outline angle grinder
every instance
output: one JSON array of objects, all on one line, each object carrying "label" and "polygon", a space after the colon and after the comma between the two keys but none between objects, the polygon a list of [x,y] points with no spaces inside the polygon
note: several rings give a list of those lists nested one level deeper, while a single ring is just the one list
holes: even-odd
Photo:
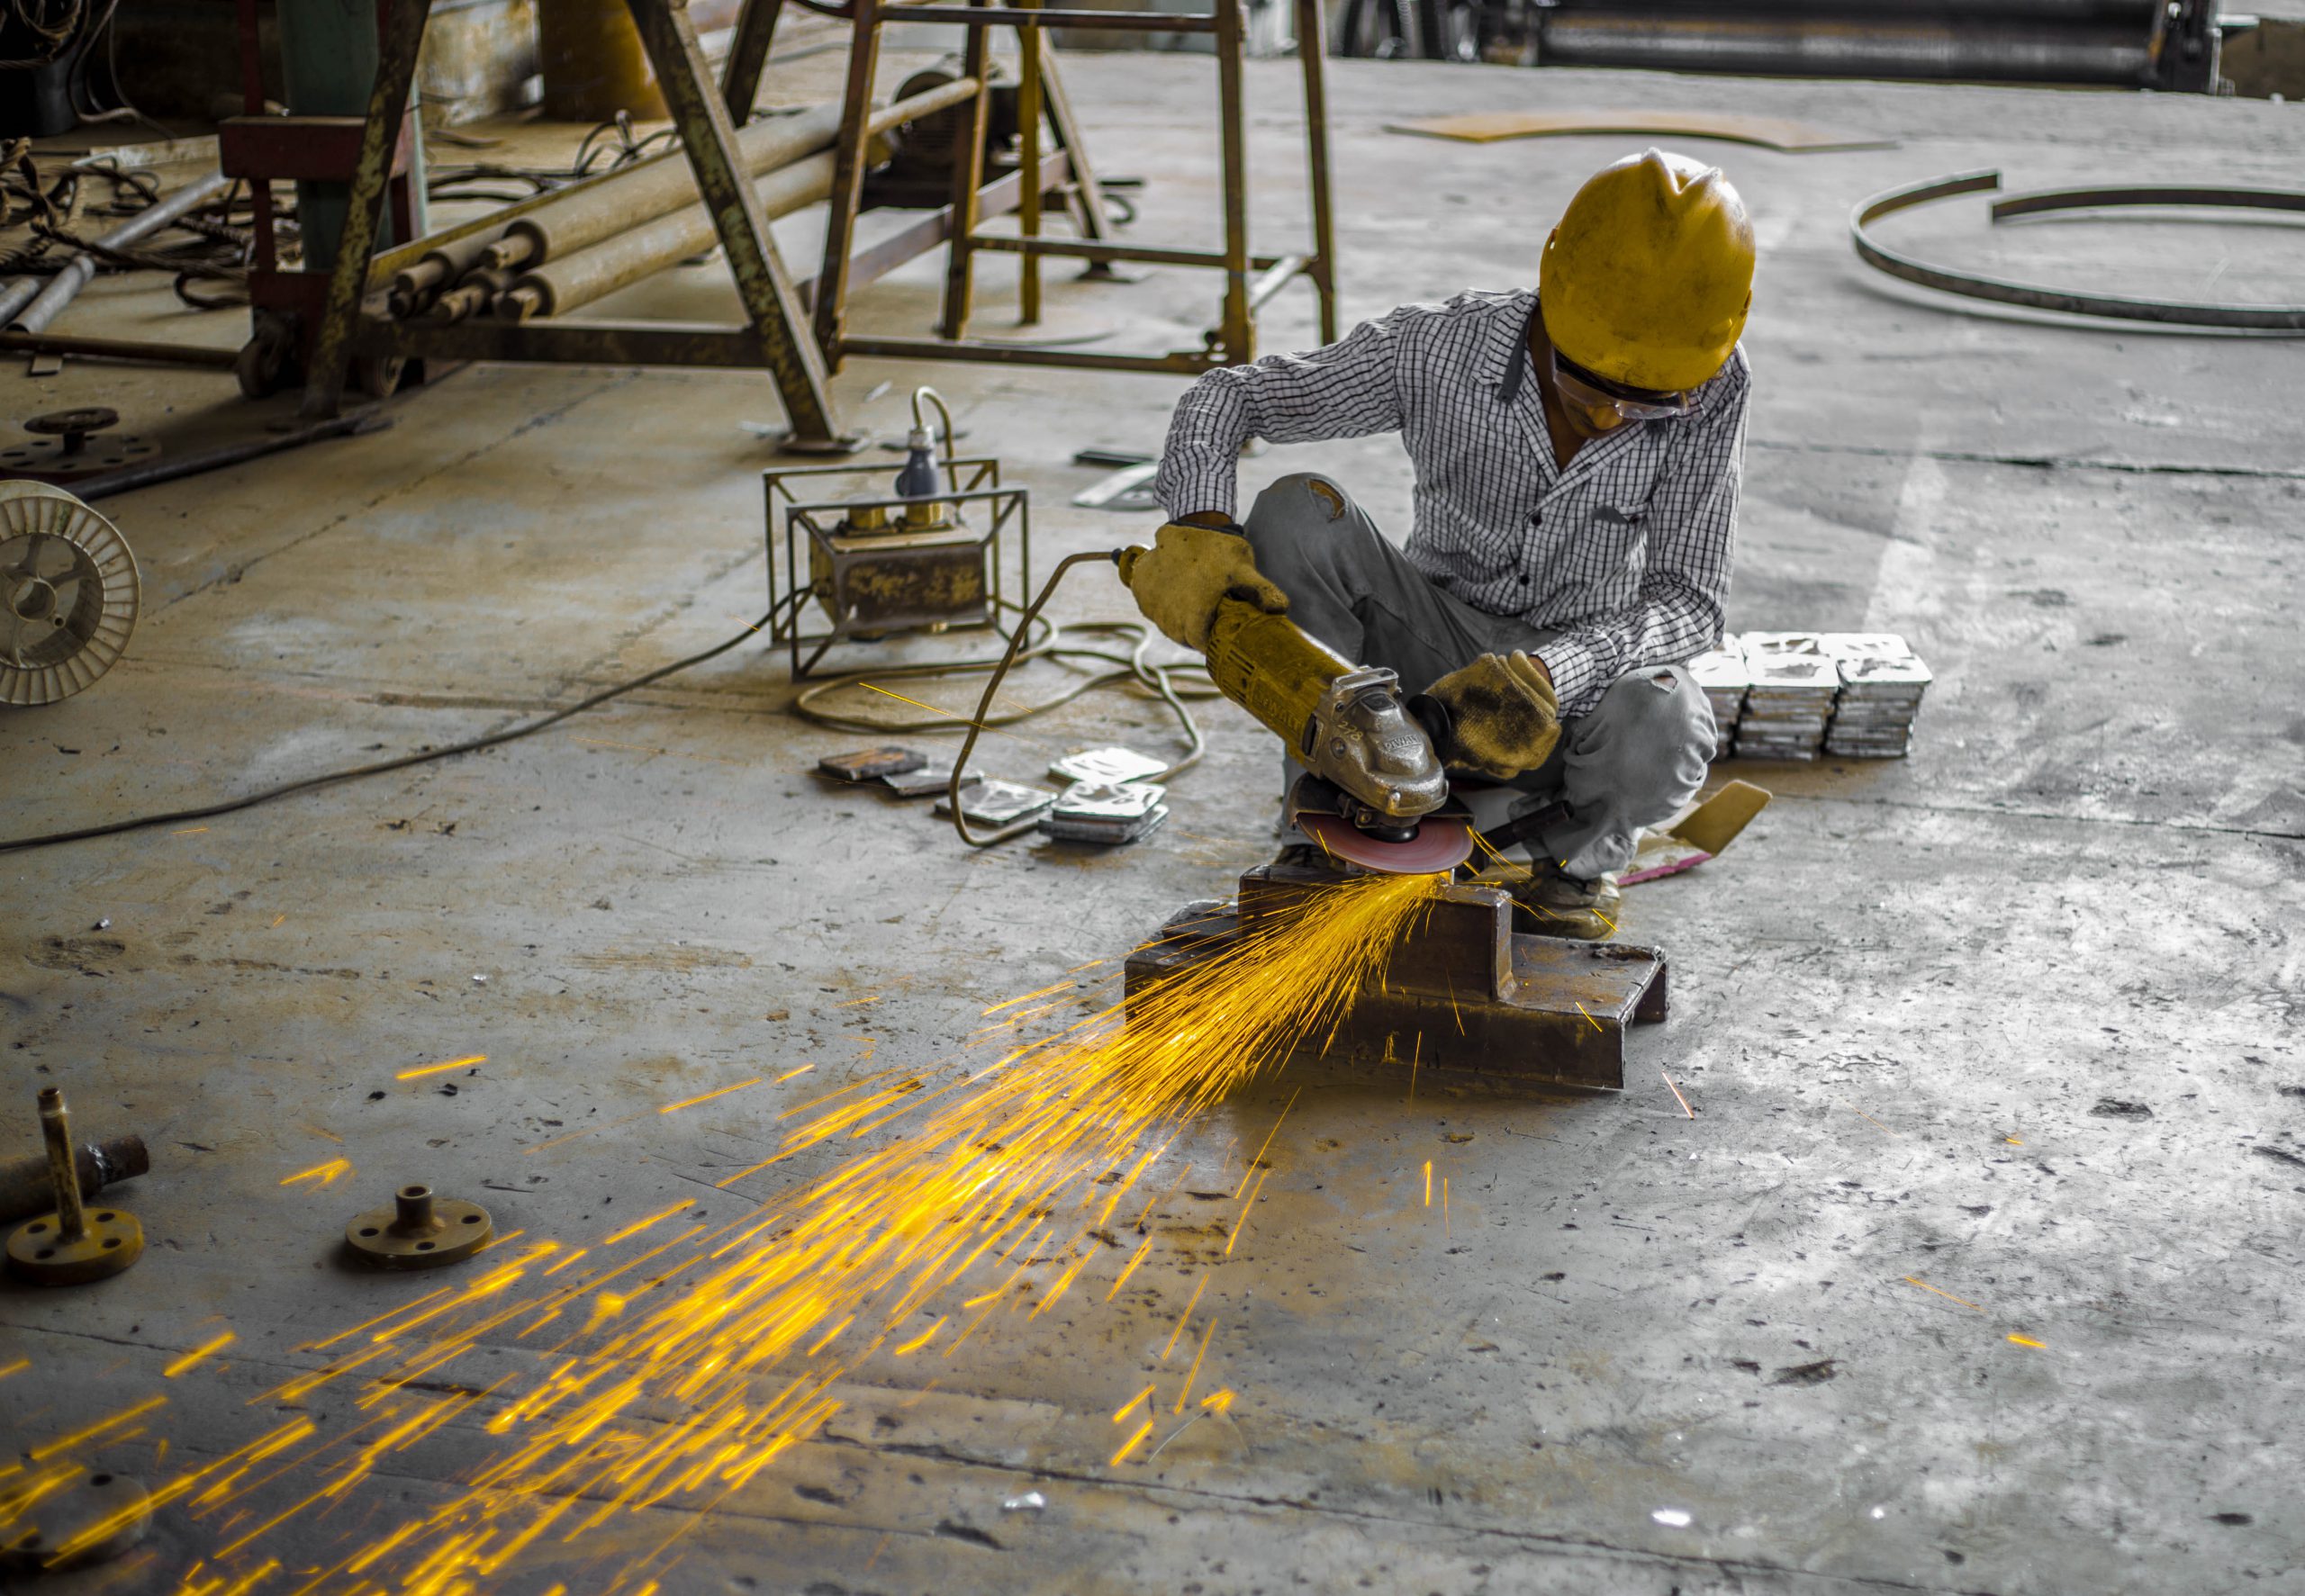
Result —
[{"label": "angle grinder", "polygon": [[[1289,823],[1340,859],[1369,870],[1392,873],[1434,873],[1451,870],[1470,856],[1471,816],[1451,798],[1449,779],[1434,749],[1447,738],[1447,711],[1426,697],[1405,698],[1394,671],[1354,664],[1289,621],[1238,598],[1226,598],[1212,620],[1205,655],[1208,675],[1221,692],[1279,736],[1307,772],[1293,785],[1285,807]],[[1126,575],[1134,550],[1120,550],[1112,556]]]}]

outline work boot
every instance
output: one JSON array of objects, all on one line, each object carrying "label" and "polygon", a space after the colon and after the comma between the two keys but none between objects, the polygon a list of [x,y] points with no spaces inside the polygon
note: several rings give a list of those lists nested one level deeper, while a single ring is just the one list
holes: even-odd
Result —
[{"label": "work boot", "polygon": [[1548,860],[1528,870],[1514,865],[1494,865],[1477,879],[1481,884],[1505,888],[1522,912],[1514,916],[1515,932],[1576,940],[1604,941],[1615,934],[1621,915],[1621,893],[1613,877],[1605,874],[1586,880],[1569,876]]}]

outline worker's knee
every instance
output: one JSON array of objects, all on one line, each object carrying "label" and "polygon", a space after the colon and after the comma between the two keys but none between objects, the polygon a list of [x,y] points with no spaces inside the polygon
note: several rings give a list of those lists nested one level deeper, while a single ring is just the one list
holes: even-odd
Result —
[{"label": "worker's knee", "polygon": [[1341,487],[1317,473],[1297,473],[1279,477],[1257,495],[1243,525],[1261,569],[1279,580],[1278,572],[1315,564],[1332,565],[1358,557],[1356,530],[1374,536]]},{"label": "worker's knee", "polygon": [[1644,794],[1641,807],[1659,818],[1685,804],[1702,786],[1715,747],[1715,725],[1709,701],[1684,667],[1662,664],[1628,673],[1611,684],[1592,716],[1577,727],[1578,754],[1616,789]]}]

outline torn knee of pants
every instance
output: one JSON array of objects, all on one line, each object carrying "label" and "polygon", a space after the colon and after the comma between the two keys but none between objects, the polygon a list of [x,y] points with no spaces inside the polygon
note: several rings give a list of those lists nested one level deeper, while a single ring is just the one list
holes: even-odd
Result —
[{"label": "torn knee of pants", "polygon": [[1306,480],[1306,488],[1326,508],[1326,518],[1332,521],[1341,518],[1346,510],[1346,501],[1342,491],[1334,485],[1320,478],[1313,477]]},{"label": "torn knee of pants", "polygon": [[1650,684],[1664,691],[1672,691],[1677,685],[1677,677],[1670,669],[1654,671],[1649,674],[1648,679]]}]

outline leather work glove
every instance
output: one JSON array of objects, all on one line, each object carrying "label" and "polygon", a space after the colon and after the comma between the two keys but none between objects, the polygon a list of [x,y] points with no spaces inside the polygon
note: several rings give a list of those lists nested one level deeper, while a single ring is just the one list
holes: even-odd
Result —
[{"label": "leather work glove", "polygon": [[1438,751],[1445,765],[1477,771],[1496,780],[1506,780],[1545,763],[1559,741],[1560,730],[1556,693],[1546,673],[1525,652],[1516,650],[1509,654],[1487,654],[1434,681],[1425,694],[1449,711],[1450,733]]},{"label": "leather work glove", "polygon": [[1144,616],[1170,638],[1197,651],[1206,651],[1210,626],[1221,603],[1229,597],[1241,599],[1272,615],[1288,611],[1287,595],[1257,571],[1248,540],[1238,533],[1174,521],[1160,527],[1153,548],[1134,547],[1123,552],[1118,563],[1121,578],[1130,589]]}]

